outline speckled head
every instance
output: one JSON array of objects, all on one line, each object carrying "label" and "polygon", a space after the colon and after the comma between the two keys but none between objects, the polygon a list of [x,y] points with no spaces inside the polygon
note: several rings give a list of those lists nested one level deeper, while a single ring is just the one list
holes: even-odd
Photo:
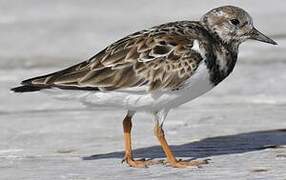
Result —
[{"label": "speckled head", "polygon": [[220,38],[224,43],[238,45],[248,39],[252,39],[275,45],[277,45],[277,43],[257,30],[253,25],[252,17],[244,10],[238,7],[232,6],[223,6],[211,10],[202,17],[201,22],[209,31]]}]

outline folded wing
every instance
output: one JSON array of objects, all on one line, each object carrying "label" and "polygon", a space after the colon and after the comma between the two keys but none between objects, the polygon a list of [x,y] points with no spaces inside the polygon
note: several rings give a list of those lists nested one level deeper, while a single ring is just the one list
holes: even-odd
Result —
[{"label": "folded wing", "polygon": [[175,89],[180,87],[194,73],[202,59],[200,54],[192,49],[195,38],[194,34],[185,32],[184,33],[183,28],[169,25],[163,25],[160,27],[156,27],[143,31],[135,33],[120,40],[111,45],[87,61],[81,63],[60,71],[50,74],[26,80],[21,83],[25,86],[29,86],[39,88],[47,88],[56,87],[66,89],[81,89],[106,91],[143,86],[149,91],[154,91],[160,89]]}]

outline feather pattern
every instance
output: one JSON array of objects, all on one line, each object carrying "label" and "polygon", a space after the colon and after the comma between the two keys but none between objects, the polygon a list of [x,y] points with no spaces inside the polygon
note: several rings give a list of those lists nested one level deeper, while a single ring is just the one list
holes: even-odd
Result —
[{"label": "feather pattern", "polygon": [[44,76],[38,77],[24,81],[23,84],[28,84],[51,87],[62,87],[93,88],[97,90],[107,91],[119,89],[130,88],[137,86],[146,86],[148,91],[154,91],[160,89],[178,89],[188,79],[193,75],[203,58],[199,52],[192,48],[196,39],[199,39],[196,45],[201,49],[206,49],[207,40],[204,33],[204,28],[198,22],[183,21],[165,24],[158,26],[132,34],[114,43],[88,60],[64,70],[60,71]]}]

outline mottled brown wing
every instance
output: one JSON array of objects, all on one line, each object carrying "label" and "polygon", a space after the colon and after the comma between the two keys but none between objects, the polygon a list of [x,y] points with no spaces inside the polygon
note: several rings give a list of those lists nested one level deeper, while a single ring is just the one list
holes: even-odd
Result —
[{"label": "mottled brown wing", "polygon": [[152,31],[143,31],[129,36],[113,44],[89,60],[59,72],[28,80],[33,85],[68,88],[90,89],[111,90],[127,88],[131,88],[137,86],[146,86],[150,92],[159,89],[175,89],[179,87],[195,72],[202,58],[197,52],[191,49],[193,45],[193,37],[187,34],[180,34],[169,31],[154,32]]}]

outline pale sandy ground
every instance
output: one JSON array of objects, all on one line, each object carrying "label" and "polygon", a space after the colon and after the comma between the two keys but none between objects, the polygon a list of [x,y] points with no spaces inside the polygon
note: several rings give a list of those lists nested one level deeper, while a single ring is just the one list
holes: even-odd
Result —
[{"label": "pale sandy ground", "polygon": [[[0,0],[0,176],[0,180],[54,180],[69,179],[73,180],[102,179],[232,179],[263,179],[270,180],[274,179],[285,180],[286,176],[286,59],[286,1],[244,1],[240,3],[233,1],[221,1],[217,3],[213,1],[170,0],[102,1],[72,0],[50,1],[24,0]],[[210,163],[202,168],[186,169],[175,169],[158,165],[145,169],[132,169],[121,163],[123,144],[121,121],[125,112],[118,111],[86,109],[76,102],[64,102],[56,100],[44,94],[34,93],[19,95],[9,93],[9,88],[16,85],[22,79],[59,69],[89,57],[113,41],[131,32],[165,22],[186,19],[197,19],[208,9],[225,4],[236,4],[248,10],[253,16],[258,28],[278,41],[280,45],[276,47],[256,42],[248,42],[241,47],[240,60],[233,74],[210,93],[171,112],[165,125],[166,134],[177,156],[188,159],[193,158],[210,159]],[[135,156],[162,159],[164,155],[153,135],[151,115],[138,114],[134,123],[134,136]]]}]

